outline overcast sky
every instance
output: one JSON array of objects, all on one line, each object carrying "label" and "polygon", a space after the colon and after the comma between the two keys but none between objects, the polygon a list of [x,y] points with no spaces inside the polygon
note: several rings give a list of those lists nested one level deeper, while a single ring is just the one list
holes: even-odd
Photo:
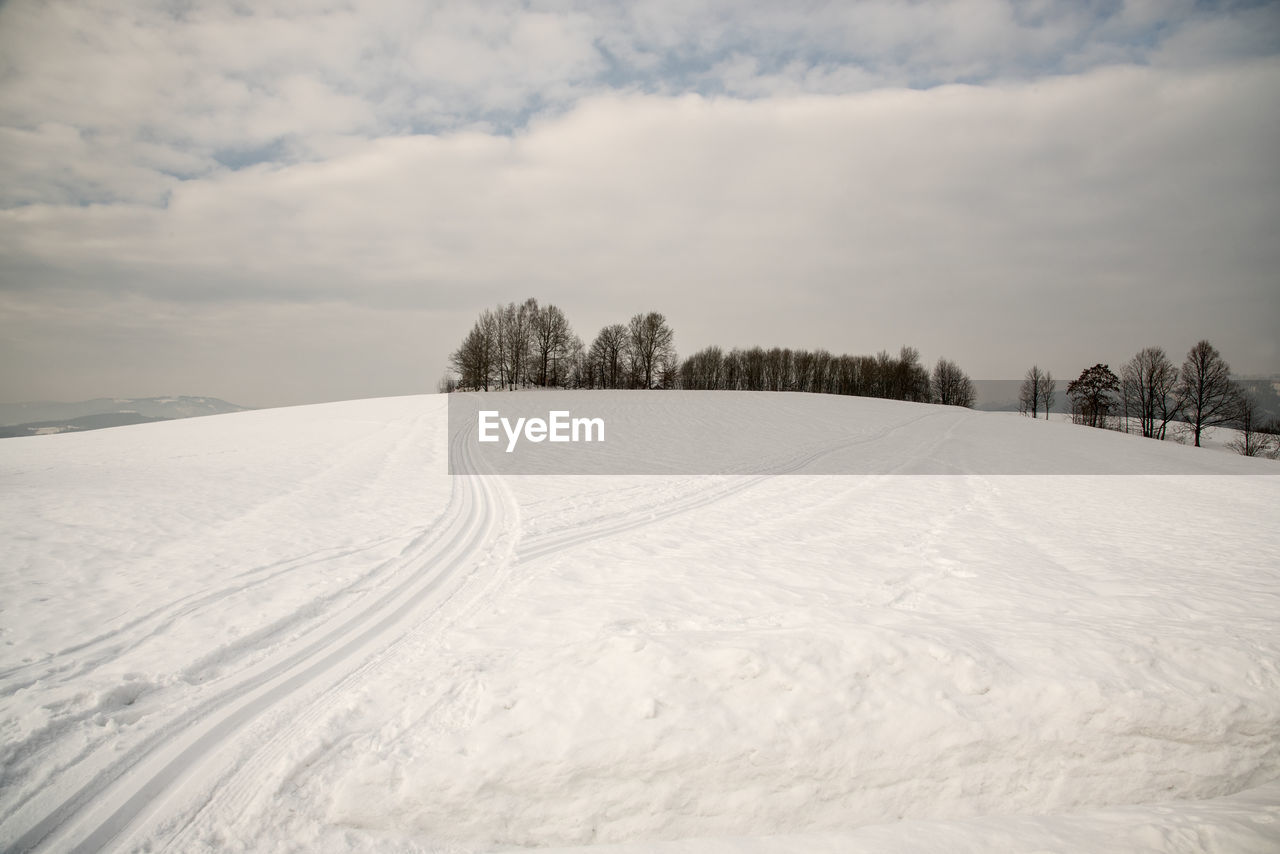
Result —
[{"label": "overcast sky", "polygon": [[862,354],[914,344],[928,362],[946,355],[976,378],[1016,378],[1035,361],[1065,379],[1099,360],[1116,366],[1144,346],[1162,345],[1178,360],[1201,337],[1213,341],[1238,373],[1280,373],[1280,5],[1272,3],[1132,2],[654,2],[323,2],[8,2],[0,6],[0,400],[73,400],[100,396],[211,395],[253,407],[429,391],[481,308],[530,296],[560,305],[583,340],[641,310],[666,313],[683,356],[709,344],[807,346]]}]

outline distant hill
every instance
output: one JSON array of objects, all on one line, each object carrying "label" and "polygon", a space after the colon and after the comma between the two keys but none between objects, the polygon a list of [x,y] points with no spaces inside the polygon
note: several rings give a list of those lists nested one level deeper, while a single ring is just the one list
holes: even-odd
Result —
[{"label": "distant hill", "polygon": [[179,396],[136,399],[102,398],[74,403],[54,402],[32,402],[0,404],[0,438],[98,429],[133,424],[243,411],[248,408],[210,397]]}]

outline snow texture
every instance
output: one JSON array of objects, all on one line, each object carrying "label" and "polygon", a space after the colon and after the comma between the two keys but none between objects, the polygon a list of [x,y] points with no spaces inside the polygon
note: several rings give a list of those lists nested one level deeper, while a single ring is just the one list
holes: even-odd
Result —
[{"label": "snow texture", "polygon": [[[450,433],[440,395],[259,411],[0,442],[0,850],[492,852],[533,846],[613,852],[947,851],[1280,851],[1280,464],[1044,421],[849,398],[837,399],[863,450],[905,472],[942,462],[953,475],[775,476],[448,476],[448,453],[466,454],[465,436]],[[1046,452],[1125,472],[1138,454],[1146,475],[990,474],[995,459],[1015,472]],[[742,407],[740,396],[689,392],[664,403],[709,426]],[[832,419],[831,397],[751,394],[758,419],[806,411]],[[601,409],[630,406],[623,393],[599,392]]]}]

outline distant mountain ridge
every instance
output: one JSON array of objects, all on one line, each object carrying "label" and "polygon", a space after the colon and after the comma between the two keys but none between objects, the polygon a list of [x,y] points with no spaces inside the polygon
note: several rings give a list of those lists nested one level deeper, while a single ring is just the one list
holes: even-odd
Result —
[{"label": "distant mountain ridge", "polygon": [[148,398],[101,398],[78,402],[31,402],[0,404],[0,437],[8,437],[88,430],[154,421],[168,420],[242,411],[249,409],[217,398],[196,396],[177,396]]}]

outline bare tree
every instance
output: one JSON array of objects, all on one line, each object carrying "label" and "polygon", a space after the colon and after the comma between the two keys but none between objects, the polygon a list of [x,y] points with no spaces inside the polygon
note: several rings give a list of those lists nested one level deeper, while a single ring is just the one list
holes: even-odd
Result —
[{"label": "bare tree", "polygon": [[1126,417],[1126,432],[1128,417],[1137,415],[1142,436],[1164,440],[1168,423],[1180,412],[1182,405],[1178,392],[1178,372],[1161,347],[1148,347],[1136,354],[1121,370],[1122,401]]},{"label": "bare tree", "polygon": [[741,383],[740,388],[744,390],[757,391],[765,390],[765,351],[760,347],[756,346],[742,352],[740,357],[741,361]]},{"label": "bare tree", "polygon": [[814,390],[815,378],[814,374],[815,360],[814,354],[807,350],[794,350],[792,356],[792,366],[791,391],[809,392]]},{"label": "bare tree", "polygon": [[791,390],[793,353],[789,348],[773,347],[765,353],[765,389],[772,391],[786,391]]},{"label": "bare tree", "polygon": [[939,358],[933,370],[931,384],[933,396],[933,402],[945,405],[972,407],[975,397],[974,387],[971,380],[957,364],[944,358]]},{"label": "bare tree", "polygon": [[1047,421],[1056,398],[1056,385],[1051,372],[1039,370],[1038,366],[1034,365],[1026,374],[1019,393],[1019,412],[1025,414],[1029,413],[1036,419],[1038,411],[1042,408]]},{"label": "bare tree", "polygon": [[919,352],[916,348],[904,345],[900,349],[899,357],[891,366],[893,397],[900,400],[919,402],[928,402],[931,398],[929,385],[930,381],[929,371],[919,361]]},{"label": "bare tree", "polygon": [[576,334],[571,336],[564,350],[564,354],[557,374],[560,379],[559,384],[569,388],[592,388],[590,364],[583,342]]},{"label": "bare tree", "polygon": [[867,395],[882,398],[889,398],[893,397],[892,372],[894,361],[886,350],[882,350],[873,357],[873,364],[866,365],[867,371],[866,385],[869,390]]},{"label": "bare tree", "polygon": [[713,345],[702,350],[685,359],[681,367],[681,380],[683,388],[690,390],[714,390],[726,388],[725,357],[720,348]]},{"label": "bare tree", "polygon": [[855,356],[852,367],[852,389],[849,393],[854,395],[880,397],[886,397],[883,379],[889,359],[887,352],[883,351],[874,356]]},{"label": "bare tree", "polygon": [[1264,429],[1264,416],[1255,394],[1241,391],[1237,399],[1237,411],[1231,423],[1239,432],[1235,438],[1227,443],[1227,447],[1242,455],[1251,457],[1260,456],[1275,458],[1280,450],[1280,439],[1270,430]]},{"label": "bare tree", "polygon": [[[896,358],[883,351],[876,356],[834,355],[823,349],[812,351],[777,347],[766,349],[757,346],[745,350],[734,349],[726,353],[717,347],[707,347],[688,357],[671,376],[659,370],[659,381],[662,387],[670,387],[675,379],[686,389],[730,389],[756,391],[794,391],[883,397],[923,402],[935,399],[930,372],[919,363],[919,350],[905,345]],[[952,362],[944,360],[940,376],[947,384],[941,395],[951,404],[971,406],[975,397],[972,381]],[[645,380],[641,377],[634,382],[640,386]]]},{"label": "bare tree", "polygon": [[487,391],[495,376],[496,356],[497,321],[493,311],[485,310],[465,338],[457,351],[450,355],[451,364],[460,377],[460,387]]},{"label": "bare tree", "polygon": [[532,330],[538,309],[536,299],[530,297],[526,302],[518,306],[512,302],[498,310],[498,319],[504,379],[507,387],[513,390],[527,381],[527,366],[531,344]]},{"label": "bare tree", "polygon": [[1043,404],[1046,391],[1045,384],[1046,375],[1034,364],[1027,372],[1020,388],[1019,397],[1019,412],[1023,414],[1030,413],[1034,419]]},{"label": "bare tree", "polygon": [[674,349],[670,348],[661,355],[656,372],[658,384],[658,388],[668,390],[680,388],[680,364]]},{"label": "bare tree", "polygon": [[811,373],[811,391],[821,393],[834,393],[833,383],[835,374],[834,369],[834,359],[831,353],[824,349],[819,349],[812,354]]},{"label": "bare tree", "polygon": [[627,328],[619,323],[602,328],[590,348],[589,357],[597,369],[600,387],[611,389],[622,388],[624,384],[629,338]]},{"label": "bare tree", "polygon": [[732,390],[740,390],[744,388],[744,369],[742,353],[736,348],[723,356],[721,367],[721,388]]},{"label": "bare tree", "polygon": [[628,331],[634,383],[643,388],[653,388],[663,363],[675,363],[674,333],[667,324],[664,316],[656,311],[645,314],[636,314],[631,320]]},{"label": "bare tree", "polygon": [[1177,393],[1184,402],[1188,430],[1193,433],[1195,446],[1200,447],[1204,428],[1228,424],[1238,413],[1238,388],[1230,378],[1230,369],[1217,350],[1205,339],[1191,348],[1181,368]]},{"label": "bare tree", "polygon": [[537,310],[532,329],[533,350],[537,360],[537,383],[544,387],[562,384],[560,372],[562,362],[572,338],[572,332],[563,311],[554,305],[549,304]]}]

